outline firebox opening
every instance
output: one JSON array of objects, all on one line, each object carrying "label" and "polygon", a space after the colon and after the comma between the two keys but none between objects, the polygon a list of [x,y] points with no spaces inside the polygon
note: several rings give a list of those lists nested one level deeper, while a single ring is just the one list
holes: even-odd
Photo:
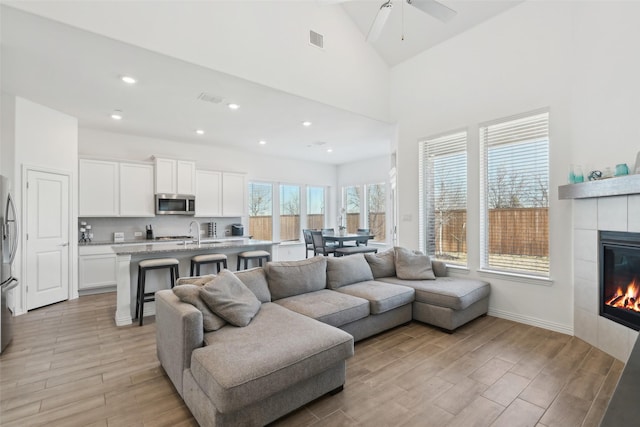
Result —
[{"label": "firebox opening", "polygon": [[640,233],[600,231],[600,261],[599,265],[600,273],[600,315],[636,330],[640,330]]}]

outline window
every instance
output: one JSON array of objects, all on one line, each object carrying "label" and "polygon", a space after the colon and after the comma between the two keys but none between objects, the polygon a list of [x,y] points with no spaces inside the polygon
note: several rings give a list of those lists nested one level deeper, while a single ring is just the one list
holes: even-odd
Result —
[{"label": "window", "polygon": [[466,234],[467,212],[467,132],[463,131],[444,135],[428,139],[420,143],[420,229],[420,246],[432,257],[450,264],[467,266],[467,243]]},{"label": "window", "polygon": [[287,185],[281,184],[280,189],[280,240],[283,241],[300,240],[300,187],[296,185]]},{"label": "window", "polygon": [[325,227],[325,191],[324,187],[307,187],[307,224],[306,228],[313,229],[321,229]]},{"label": "window", "polygon": [[373,240],[382,242],[386,241],[386,209],[385,186],[384,182],[379,184],[372,184],[366,186],[367,199],[368,227],[371,233],[375,235]]},{"label": "window", "polygon": [[342,212],[338,220],[340,226],[345,226],[348,233],[356,233],[358,228],[360,228],[361,198],[360,200],[361,192],[361,187],[357,186],[350,186],[344,188],[344,206],[345,212]]},{"label": "window", "polygon": [[544,276],[549,276],[549,232],[548,228],[549,186],[549,112],[545,112],[488,124],[480,127],[481,154],[483,158],[481,169],[481,225],[482,229],[481,242],[481,268]]},{"label": "window", "polygon": [[273,236],[272,232],[273,226],[272,222],[273,208],[272,185],[267,183],[255,183],[253,182],[249,184],[249,232],[255,239],[264,240],[272,240]]}]

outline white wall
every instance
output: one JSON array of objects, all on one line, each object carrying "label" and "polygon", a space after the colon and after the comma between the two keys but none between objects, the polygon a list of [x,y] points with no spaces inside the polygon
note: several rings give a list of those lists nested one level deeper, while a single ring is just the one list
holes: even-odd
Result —
[{"label": "white wall", "polygon": [[551,133],[550,150],[550,228],[551,286],[546,286],[489,277],[493,288],[490,309],[493,314],[565,332],[573,331],[573,303],[571,202],[557,200],[557,186],[565,184],[570,163],[582,164],[588,170],[624,163],[632,165],[640,146],[637,119],[640,115],[640,57],[636,54],[640,47],[640,2],[526,2],[459,36],[394,68],[392,72],[392,116],[399,122],[398,162],[399,214],[410,219],[399,223],[401,245],[416,247],[418,243],[418,179],[417,140],[445,131],[469,127],[469,208],[468,241],[470,250],[469,277],[484,277],[479,274],[478,162],[478,123],[544,107],[550,108]]},{"label": "white wall", "polygon": [[[75,118],[19,97],[15,97],[15,157],[13,177],[13,191],[19,216],[25,225],[25,213],[23,209],[24,189],[22,174],[25,167],[34,167],[46,170],[69,173],[71,178],[70,211],[70,260],[71,264],[70,285],[70,298],[77,298],[77,207],[78,126]],[[20,314],[26,311],[25,297],[26,293],[25,289],[26,267],[23,262],[25,251],[25,228],[24,224],[21,233],[22,237],[18,254],[15,259],[14,268],[20,280],[20,286],[14,291],[15,313]]]},{"label": "white wall", "polygon": [[[557,185],[565,183],[571,149],[571,93],[573,36],[572,32],[573,4],[525,2],[487,22],[394,68],[392,72],[392,116],[399,122],[398,163],[399,239],[400,245],[418,248],[418,140],[446,131],[468,128],[469,178],[467,238],[469,250],[469,276],[482,278],[492,283],[490,313],[497,315],[571,334],[573,323],[573,300],[570,257],[571,245],[571,230],[570,203],[557,201]],[[478,123],[538,109],[549,106],[551,112],[550,185],[551,285],[535,284],[479,274],[479,174]]]},{"label": "white wall", "polygon": [[[152,2],[130,1],[125,2],[103,1],[80,2],[74,1],[4,1],[9,5],[128,43],[301,96],[381,120],[388,119],[389,103],[389,70],[340,6],[313,1],[182,1]],[[310,29],[324,35],[324,51],[308,44]]]}]

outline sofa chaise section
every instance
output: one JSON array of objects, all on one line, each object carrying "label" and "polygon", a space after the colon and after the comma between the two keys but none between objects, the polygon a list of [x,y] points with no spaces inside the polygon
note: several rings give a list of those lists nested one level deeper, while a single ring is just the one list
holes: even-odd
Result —
[{"label": "sofa chaise section", "polygon": [[[291,398],[292,390],[305,395],[296,397],[293,402],[303,397],[303,404],[343,385],[345,380],[346,359],[353,355],[353,338],[347,333],[272,303],[265,303],[248,326],[240,328],[228,325],[217,331],[207,333],[204,338],[206,346],[193,351],[190,369],[184,372],[184,387],[185,401],[201,425],[261,425],[274,420],[298,407],[283,401],[279,403],[279,411],[272,407],[273,399],[282,401],[285,395]],[[213,407],[201,408],[194,402],[212,402]],[[320,377],[325,384],[319,386],[315,384]]]},{"label": "sofa chaise section", "polygon": [[415,299],[413,303],[413,319],[436,326],[448,331],[452,331],[466,323],[488,312],[490,289],[489,283],[480,280],[449,277],[437,277],[433,280],[404,280],[393,276],[375,279],[387,283],[411,287],[415,289]]}]

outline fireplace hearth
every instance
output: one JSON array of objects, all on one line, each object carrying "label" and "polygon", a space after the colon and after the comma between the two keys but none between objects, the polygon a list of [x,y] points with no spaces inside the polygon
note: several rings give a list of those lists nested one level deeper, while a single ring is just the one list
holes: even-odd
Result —
[{"label": "fireplace hearth", "polygon": [[640,233],[600,231],[600,260],[599,264],[600,276],[600,290],[599,295],[600,315],[609,319],[636,330],[640,330]]}]

